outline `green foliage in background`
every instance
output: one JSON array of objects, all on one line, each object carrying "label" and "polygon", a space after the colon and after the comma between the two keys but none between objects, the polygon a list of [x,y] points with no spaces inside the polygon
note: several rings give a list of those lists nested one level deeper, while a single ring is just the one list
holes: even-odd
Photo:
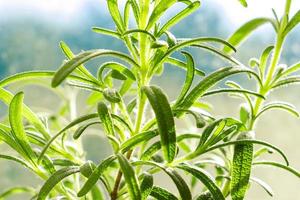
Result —
[{"label": "green foliage in background", "polygon": [[[253,167],[264,165],[280,168],[300,178],[300,173],[291,167],[285,154],[276,146],[256,139],[255,124],[262,114],[273,109],[281,109],[299,117],[298,113],[291,104],[284,102],[266,102],[269,95],[276,88],[300,82],[300,77],[292,74],[300,69],[299,62],[289,67],[279,64],[285,38],[300,21],[300,11],[293,16],[289,16],[291,0],[286,1],[285,12],[280,19],[274,10],[274,18],[262,18],[254,19],[240,27],[227,41],[215,37],[177,38],[170,29],[201,6],[200,1],[180,0],[127,0],[123,10],[119,10],[118,0],[107,0],[107,7],[116,26],[115,30],[97,27],[92,28],[94,32],[110,36],[122,41],[128,49],[128,53],[107,49],[96,49],[82,52],[75,55],[65,42],[61,42],[60,46],[67,59],[57,71],[36,71],[17,74],[0,81],[0,100],[8,105],[9,114],[5,120],[0,123],[0,140],[16,152],[8,155],[0,154],[0,158],[9,160],[23,166],[43,180],[43,185],[36,189],[25,187],[11,188],[0,195],[0,199],[16,193],[26,192],[32,195],[32,199],[40,200],[57,198],[72,199],[132,199],[136,200],[151,199],[181,199],[185,200],[198,199],[210,199],[221,200],[230,196],[234,200],[244,199],[252,182],[261,185],[269,195],[273,195],[272,188],[260,179],[252,176]],[[24,93],[12,94],[6,87],[12,84],[35,84],[49,89],[62,98],[63,103],[58,113],[41,118],[23,103]],[[247,66],[231,55],[242,42],[257,28],[270,22],[276,33],[276,43],[262,50],[260,59],[252,58]],[[217,118],[209,114],[208,105],[201,98],[226,92],[245,100],[245,104],[241,105],[239,120],[231,117]],[[112,148],[112,154],[98,163],[87,160],[81,144],[83,135],[93,128],[106,137]],[[152,81],[155,76],[161,76],[166,64],[183,69],[185,73],[185,81],[177,97],[171,100],[159,86],[152,85]],[[203,49],[227,61],[226,65],[207,75],[202,70],[197,68],[188,47]],[[76,99],[74,94],[67,95],[68,87],[74,88],[73,93],[78,89],[88,91],[87,104],[78,106],[86,108],[86,113],[80,116],[76,115]],[[245,74],[256,82],[257,91],[251,91],[228,79],[237,74]],[[155,181],[155,175],[163,172],[179,191],[175,194]],[[108,57],[114,60],[96,65],[98,72],[96,77],[83,66],[88,62],[100,57]],[[177,13],[166,22],[161,25],[160,18],[177,3],[186,4],[185,8]],[[283,159],[282,163],[260,160],[262,154],[277,152]],[[178,121],[189,120],[191,116],[195,122],[194,126],[182,131],[176,125]],[[182,59],[174,58],[176,52],[182,53]],[[52,79],[51,86],[43,80]],[[240,1],[242,5],[247,6],[246,1]],[[225,87],[220,83],[227,79]],[[261,146],[257,151],[253,146]],[[221,89],[214,88],[222,85]]]}]

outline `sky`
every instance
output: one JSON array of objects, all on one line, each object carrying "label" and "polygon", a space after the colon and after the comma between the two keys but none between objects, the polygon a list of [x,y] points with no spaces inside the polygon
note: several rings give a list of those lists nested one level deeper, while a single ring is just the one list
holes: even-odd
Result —
[{"label": "sky", "polygon": [[[81,9],[85,4],[98,2],[95,0],[31,0],[0,0],[0,16],[2,13],[2,17],[10,17],[9,13],[10,14],[22,13],[29,14],[33,12],[40,15],[49,17],[53,20],[67,21],[71,19],[78,14]],[[272,16],[271,8],[275,8],[280,14],[284,7],[284,0],[248,0],[249,5],[247,9],[243,8],[238,2],[238,0],[202,0],[202,4],[209,3],[216,3],[216,6],[222,6],[229,21],[235,24],[240,24],[252,18],[260,16]],[[300,0],[293,0],[293,6],[292,13],[293,13],[300,9]],[[104,4],[106,0],[98,0],[100,4]]]}]

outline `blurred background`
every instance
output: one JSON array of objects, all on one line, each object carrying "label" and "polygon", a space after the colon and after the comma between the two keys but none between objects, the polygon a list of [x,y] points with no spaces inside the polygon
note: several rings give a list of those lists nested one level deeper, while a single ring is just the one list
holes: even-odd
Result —
[{"label": "blurred background", "polygon": [[[116,49],[124,52],[124,46],[114,39],[91,32],[91,26],[99,26],[109,28],[114,28],[106,7],[104,0],[70,0],[66,1],[56,0],[0,0],[0,79],[18,72],[33,70],[56,70],[61,64],[64,57],[58,45],[60,41],[64,41],[77,53],[82,50],[102,48]],[[196,13],[189,17],[173,28],[172,32],[178,37],[216,36],[225,39],[236,29],[247,20],[260,16],[272,16],[271,8],[274,8],[280,15],[284,6],[284,0],[249,0],[249,8],[245,9],[235,0],[202,0],[202,6]],[[258,124],[257,137],[270,142],[284,150],[290,159],[292,167],[300,169],[300,153],[299,149],[300,137],[300,120],[283,112],[272,111],[263,116]],[[260,167],[254,170],[255,175],[260,177],[272,186],[276,194],[272,199],[258,186],[253,184],[249,193],[248,200],[289,200],[300,199],[300,180],[285,172],[277,169]],[[258,57],[266,46],[271,45],[274,41],[274,33],[271,26],[266,25],[255,32],[247,42],[242,45],[235,57],[246,64],[251,57]],[[23,184],[34,185],[39,182],[28,172],[17,166],[5,161],[0,161],[0,192],[6,188],[16,184]],[[215,106],[212,112],[218,116],[237,116],[241,101],[224,95],[205,99]],[[290,65],[300,60],[300,29],[296,28],[287,39],[281,62]],[[174,97],[183,80],[184,73],[166,66],[164,78],[156,78],[155,82],[168,90],[170,97]],[[196,58],[197,67],[208,73],[224,65],[223,61],[200,50],[191,50]],[[300,111],[300,86],[293,86],[286,89],[278,89],[269,98],[292,102]],[[30,106],[42,106],[55,109],[55,100],[41,99],[41,94],[32,93],[31,97],[25,98]],[[85,145],[91,159],[98,160],[109,153],[109,149],[100,143],[101,147],[101,154],[99,158],[99,142],[91,145]],[[300,9],[300,0],[293,0],[292,13]],[[252,89],[252,84],[246,85],[242,81],[248,77],[240,76],[235,79],[246,87]],[[6,107],[0,103],[0,116],[6,115]],[[0,152],[7,151],[6,146],[0,146]],[[89,68],[94,73],[97,69]],[[182,8],[178,5],[174,10]],[[277,159],[276,155],[270,158]],[[171,82],[172,87],[167,85]],[[96,148],[98,152],[93,153]]]}]

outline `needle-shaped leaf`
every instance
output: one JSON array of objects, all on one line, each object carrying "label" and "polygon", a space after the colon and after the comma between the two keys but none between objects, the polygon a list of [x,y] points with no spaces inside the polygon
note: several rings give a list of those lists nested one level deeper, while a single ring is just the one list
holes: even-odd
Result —
[{"label": "needle-shaped leaf", "polygon": [[277,88],[291,84],[299,84],[300,82],[300,77],[298,76],[291,76],[293,77],[289,77],[276,82],[272,87],[273,89]]},{"label": "needle-shaped leaf", "polygon": [[37,200],[44,200],[56,185],[60,182],[65,178],[73,174],[80,172],[80,168],[78,167],[67,167],[57,171],[53,174],[51,176],[44,184],[40,190],[38,196],[37,195]]},{"label": "needle-shaped leaf", "polygon": [[129,1],[127,1],[124,8],[123,20],[124,24],[124,29],[126,30],[128,28],[129,24],[130,16],[131,2]]},{"label": "needle-shaped leaf", "polygon": [[146,200],[147,198],[151,193],[153,186],[153,176],[150,174],[145,172],[144,174],[143,172],[143,179],[141,183],[140,190],[141,188],[142,200]]},{"label": "needle-shaped leaf", "polygon": [[[6,127],[7,126],[0,126],[0,141],[3,141],[4,142],[16,151],[21,155],[24,155],[22,156],[26,157],[26,154],[25,153],[19,144],[17,144],[17,141],[16,141],[11,133],[11,129]],[[2,125],[1,123],[0,125]]]},{"label": "needle-shaped leaf", "polygon": [[195,71],[194,61],[192,55],[187,52],[182,52],[182,53],[186,58],[187,63],[186,68],[187,69],[185,81],[180,93],[178,97],[177,98],[176,103],[180,103],[184,98],[188,91],[192,85],[194,77]]},{"label": "needle-shaped leaf", "polygon": [[167,97],[160,88],[153,86],[146,87],[146,86],[141,89],[145,92],[145,93],[154,111],[156,118],[158,127],[158,131],[160,135],[164,158],[168,161],[166,162],[172,162],[176,154],[176,137],[175,124],[172,111],[169,103]]},{"label": "needle-shaped leaf", "polygon": [[118,0],[108,0],[106,1],[107,3],[110,14],[116,25],[119,31],[122,33],[124,30],[125,29],[123,20],[119,10],[118,4]]},{"label": "needle-shaped leaf", "polygon": [[158,4],[154,9],[151,15],[150,16],[146,29],[146,30],[150,30],[161,16],[165,13],[164,12],[174,4],[175,4],[177,0],[161,0]]},{"label": "needle-shaped leaf", "polygon": [[294,64],[293,65],[284,71],[283,71],[281,75],[282,77],[285,76],[286,76],[298,71],[299,69],[300,71],[300,62]]},{"label": "needle-shaped leaf", "polygon": [[174,169],[168,168],[164,170],[171,178],[175,184],[180,194],[182,200],[191,200],[192,198],[191,192],[187,184],[184,179],[180,176],[178,172],[177,173]]},{"label": "needle-shaped leaf", "polygon": [[7,155],[0,154],[0,159],[3,159],[13,161],[22,165],[29,169],[30,169],[29,165],[26,161],[16,157]]},{"label": "needle-shaped leaf", "polygon": [[116,158],[115,156],[110,156],[104,160],[97,166],[89,177],[88,179],[77,194],[78,197],[81,197],[85,195],[92,189],[104,172],[111,164]]},{"label": "needle-shaped leaf", "polygon": [[198,37],[200,38],[182,39],[179,43],[172,47],[168,49],[168,51],[157,61],[159,62],[154,62],[153,66],[158,66],[166,60],[170,55],[179,50],[185,47],[202,44],[208,42],[212,42],[225,45],[226,46],[234,51],[235,51],[235,49],[231,44],[224,40],[218,38],[210,37]]},{"label": "needle-shaped leaf", "polygon": [[88,120],[97,118],[99,114],[95,113],[94,114],[90,114],[82,116],[79,117],[70,123],[64,128],[55,135],[48,141],[46,145],[43,149],[39,156],[38,160],[40,161],[41,159],[44,155],[52,143],[57,138],[63,134],[64,132],[78,124]]},{"label": "needle-shaped leaf", "polygon": [[[43,79],[48,79],[53,77],[55,73],[54,71],[31,71],[27,72],[24,72],[18,73],[3,79],[0,82],[0,87],[4,87],[12,84],[16,84],[22,82],[22,84],[28,83],[37,84]],[[94,84],[98,85],[96,83],[90,80],[86,79],[85,78],[73,75],[71,75],[67,78],[70,80],[82,82],[88,84]]]},{"label": "needle-shaped leaf", "polygon": [[144,34],[148,36],[149,36],[152,41],[156,41],[156,38],[152,33],[142,29],[132,29],[130,30],[129,30],[123,33],[122,37],[123,35],[123,37],[126,36],[136,33],[139,33]]},{"label": "needle-shaped leaf", "polygon": [[143,132],[135,135],[130,138],[123,143],[120,148],[123,151],[121,152],[126,152],[142,142],[147,141],[148,141],[153,138],[159,134],[158,131],[146,131],[148,132]]},{"label": "needle-shaped leaf", "polygon": [[[32,124],[33,124],[35,128],[41,132],[46,139],[50,138],[49,134],[46,129],[44,125],[38,117],[30,108],[25,105],[23,105],[23,109],[22,113],[25,118]],[[9,92],[6,90],[2,88],[0,88],[0,100],[4,102],[7,105],[9,105],[14,96]]]},{"label": "needle-shaped leaf", "polygon": [[23,102],[24,94],[25,93],[21,92],[15,95],[10,104],[9,109],[9,120],[13,135],[17,143],[25,153],[27,157],[26,159],[31,161],[34,165],[34,161],[36,157],[30,145],[24,128],[22,119],[23,107]]},{"label": "needle-shaped leaf", "polygon": [[202,80],[190,91],[182,102],[182,103],[177,106],[176,108],[184,109],[188,109],[209,89],[214,86],[219,82],[228,77],[235,74],[246,73],[254,75],[257,79],[257,74],[251,70],[241,67],[226,67],[219,70],[218,70],[207,76]]},{"label": "needle-shaped leaf", "polygon": [[265,182],[260,179],[255,177],[251,177],[250,179],[251,181],[256,183],[260,186],[261,186],[272,198],[274,194],[272,188]]},{"label": "needle-shaped leaf", "polygon": [[205,128],[201,136],[200,141],[198,145],[197,149],[202,147],[208,140],[214,136],[216,136],[225,128],[226,122],[225,120],[221,119],[216,121],[215,121]]},{"label": "needle-shaped leaf", "polygon": [[[263,25],[271,22],[272,23],[271,19],[267,18],[256,18],[252,20],[251,20],[243,25],[237,30],[229,37],[228,42],[234,46],[237,47],[255,30],[261,26]],[[233,53],[232,49],[228,48],[229,47],[224,47],[223,51],[227,53]]]},{"label": "needle-shaped leaf", "polygon": [[119,143],[117,139],[114,137],[115,133],[114,126],[113,122],[112,117],[108,108],[104,102],[99,102],[97,108],[99,117],[104,127],[106,133],[108,137],[111,141],[115,151],[117,151],[119,147]]},{"label": "needle-shaped leaf", "polygon": [[[232,176],[230,184],[231,196],[233,200],[243,200],[245,196],[246,192],[248,188],[251,172],[251,169],[253,157],[253,144],[236,144],[234,147],[234,152],[232,164],[232,173],[231,171]],[[237,140],[246,139],[253,139],[255,133],[251,132],[242,132],[237,139]]]},{"label": "needle-shaped leaf", "polygon": [[287,167],[289,164],[289,162],[285,154],[277,147],[275,147],[275,146],[263,141],[250,139],[242,139],[244,140],[240,140],[225,142],[221,144],[218,144],[208,148],[204,151],[201,153],[206,153],[224,147],[232,145],[241,144],[257,144],[262,145],[271,149],[272,149],[280,154],[286,163]]},{"label": "needle-shaped leaf", "polygon": [[137,4],[136,0],[132,0],[130,1],[129,1],[131,5],[132,9],[135,19],[135,20],[137,24],[139,23],[140,15],[140,11],[138,3]]},{"label": "needle-shaped leaf", "polygon": [[120,167],[121,170],[124,175],[125,180],[128,190],[129,195],[131,198],[132,199],[136,199],[138,200],[142,198],[142,197],[136,174],[133,168],[129,162],[122,154],[118,153],[117,156]]},{"label": "needle-shaped leaf", "polygon": [[297,26],[300,22],[300,9],[291,19],[287,25],[283,33],[283,35],[286,35]]},{"label": "needle-shaped leaf", "polygon": [[108,109],[108,108],[104,102],[99,102],[98,105],[98,111],[99,117],[104,126],[105,129],[107,134],[109,135],[113,135],[115,134],[114,129],[114,127],[111,115]]},{"label": "needle-shaped leaf", "polygon": [[197,200],[214,200],[214,199],[211,193],[209,192],[204,192],[200,194],[196,199]]},{"label": "needle-shaped leaf", "polygon": [[[187,64],[183,62],[182,61],[172,57],[168,57],[170,58],[167,58],[165,62],[171,64],[173,66],[175,66],[181,68],[185,70],[187,70]],[[200,70],[195,68],[195,75],[201,76],[201,77],[205,76],[205,73],[204,72]]]},{"label": "needle-shaped leaf", "polygon": [[110,69],[115,70],[122,74],[128,78],[134,81],[136,80],[135,76],[132,71],[123,65],[119,63],[115,62],[109,62],[104,64],[99,68],[98,73],[98,79],[103,83],[104,83],[103,78],[103,73],[105,69]]},{"label": "needle-shaped leaf", "polygon": [[91,161],[87,161],[86,163],[81,166],[80,167],[80,173],[84,176],[88,178],[93,172],[96,167],[96,165]]},{"label": "needle-shaped leaf", "polygon": [[260,58],[260,62],[259,62],[260,64],[259,65],[260,77],[263,78],[265,71],[265,70],[267,66],[267,62],[269,57],[270,57],[271,53],[274,48],[274,46],[270,46],[266,48],[263,52]]},{"label": "needle-shaped leaf", "polygon": [[79,138],[87,128],[93,125],[98,124],[100,123],[98,122],[93,122],[89,123],[85,125],[80,126],[75,132],[74,131],[73,137],[75,140]]},{"label": "needle-shaped leaf", "polygon": [[182,199],[183,200],[191,200],[192,198],[191,191],[190,191],[188,186],[184,179],[181,177],[179,173],[172,168],[166,167],[156,162],[146,161],[136,161],[132,164],[139,165],[147,165],[152,166],[158,168],[162,170],[172,179],[178,190]]},{"label": "needle-shaped leaf", "polygon": [[[62,50],[66,57],[70,60],[75,57],[73,53],[69,47],[65,42],[61,41],[60,44],[60,46]],[[88,78],[97,83],[97,81],[93,75],[82,65],[81,64],[78,68],[79,71]]]},{"label": "needle-shaped leaf", "polygon": [[196,127],[198,128],[202,128],[204,127],[206,123],[204,117],[203,119],[202,115],[194,111],[190,110],[182,110],[178,109],[180,110],[173,110],[174,115],[176,116],[176,112],[182,112],[182,111],[188,114],[191,114],[195,119],[196,123]]},{"label": "needle-shaped leaf", "polygon": [[298,112],[294,106],[288,103],[284,102],[275,102],[267,104],[266,104],[257,115],[256,117],[258,117],[262,114],[269,110],[276,109],[281,109],[286,111],[294,115],[294,116],[298,117],[300,116]]},{"label": "needle-shaped leaf", "polygon": [[116,51],[100,49],[101,50],[92,50],[83,52],[77,55],[72,59],[62,65],[60,69],[56,72],[52,80],[52,87],[56,87],[62,83],[67,77],[70,74],[78,67],[82,64],[94,58],[101,56],[112,56],[120,59],[125,61],[134,66],[138,66],[138,64],[131,58],[127,55]]},{"label": "needle-shaped leaf", "polygon": [[253,165],[264,165],[271,166],[283,169],[291,173],[299,178],[300,178],[300,172],[293,168],[279,163],[270,161],[256,161],[258,162],[253,162]]},{"label": "needle-shaped leaf", "polygon": [[150,195],[155,198],[161,200],[178,200],[178,198],[170,192],[165,189],[161,188],[162,187],[153,186],[152,190]]},{"label": "needle-shaped leaf", "polygon": [[210,192],[214,198],[215,199],[221,200],[225,200],[225,198],[222,193],[221,191],[213,180],[213,178],[205,171],[197,167],[185,164],[182,164],[177,166],[177,168],[178,168],[189,173],[203,183]]},{"label": "needle-shaped leaf", "polygon": [[34,194],[36,193],[34,189],[35,188],[29,187],[15,187],[11,188],[5,191],[0,194],[0,200],[4,200],[10,196],[17,194],[24,193]]},{"label": "needle-shaped leaf", "polygon": [[120,37],[121,39],[121,34],[118,33],[112,30],[107,29],[99,27],[92,27],[92,30],[96,33],[102,34],[114,37],[119,39]]},{"label": "needle-shaped leaf", "polygon": [[220,89],[209,91],[203,94],[203,97],[206,96],[214,95],[223,93],[227,93],[231,94],[229,93],[245,94],[251,95],[255,96],[259,98],[265,99],[265,97],[263,95],[259,94],[259,93],[244,89],[230,89],[224,88],[226,89]]},{"label": "needle-shaped leaf", "polygon": [[175,25],[180,21],[192,13],[199,8],[201,4],[200,1],[196,1],[188,5],[188,6],[173,17],[167,21],[159,31],[157,35],[160,36],[165,32],[171,28],[171,27]]},{"label": "needle-shaped leaf", "polygon": [[119,103],[121,100],[120,94],[114,89],[110,88],[105,88],[103,91],[103,95],[106,100],[112,103]]}]

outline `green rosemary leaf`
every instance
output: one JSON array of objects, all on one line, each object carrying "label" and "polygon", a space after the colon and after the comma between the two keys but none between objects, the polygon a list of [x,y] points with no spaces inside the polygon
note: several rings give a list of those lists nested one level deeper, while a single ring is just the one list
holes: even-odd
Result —
[{"label": "green rosemary leaf", "polygon": [[53,174],[51,176],[44,184],[40,190],[37,197],[37,200],[44,200],[55,186],[65,178],[73,174],[81,172],[79,167],[67,167],[57,171]]},{"label": "green rosemary leaf", "polygon": [[[24,117],[32,124],[34,125],[34,127],[42,133],[45,139],[49,139],[50,137],[49,133],[47,132],[46,128],[39,118],[38,117],[30,108],[25,105],[23,105],[23,111],[21,112]],[[8,106],[11,102],[14,96],[9,92],[6,90],[2,88],[0,88],[0,100],[4,102]]]},{"label": "green rosemary leaf", "polygon": [[146,172],[145,171],[142,175],[143,179],[141,183],[140,188],[142,196],[142,200],[146,200],[149,195],[150,195],[153,187],[153,176],[150,174]]},{"label": "green rosemary leaf", "polygon": [[154,9],[151,15],[150,16],[146,29],[146,30],[150,30],[161,16],[165,13],[164,12],[174,4],[176,3],[176,0],[161,0],[158,4]]},{"label": "green rosemary leaf", "polygon": [[300,172],[293,168],[282,164],[276,162],[266,161],[256,161],[258,162],[254,162],[253,165],[265,165],[272,166],[283,169],[291,173],[299,178],[300,178]]},{"label": "green rosemary leaf", "polygon": [[97,166],[91,161],[87,161],[87,162],[80,166],[80,173],[84,176],[88,178],[89,178]]},{"label": "green rosemary leaf", "polygon": [[103,123],[105,130],[108,135],[113,135],[115,134],[114,127],[112,120],[112,118],[107,106],[106,105],[105,103],[101,102],[99,102],[98,105],[98,114],[102,123]]},{"label": "green rosemary leaf", "polygon": [[172,162],[176,154],[176,137],[175,124],[172,111],[169,103],[167,97],[160,88],[154,86],[150,86],[148,87],[143,87],[142,89],[145,93],[154,111],[157,121],[159,134],[160,134],[162,148],[163,150],[163,154],[167,162]]},{"label": "green rosemary leaf", "polygon": [[269,57],[270,57],[271,53],[274,48],[274,46],[270,46],[266,48],[263,52],[260,58],[260,63],[259,67],[260,73],[260,77],[263,77],[265,73],[265,70],[267,66],[267,62]]},{"label": "green rosemary leaf", "polygon": [[107,101],[111,102],[112,103],[117,103],[121,102],[121,98],[119,93],[114,89],[109,88],[105,88],[103,91],[103,95]]},{"label": "green rosemary leaf", "polygon": [[3,200],[9,197],[10,196],[21,193],[28,193],[34,195],[36,193],[34,189],[35,188],[29,187],[14,187],[12,188],[11,188],[5,191],[0,194],[0,200]]},{"label": "green rosemary leaf", "polygon": [[105,69],[111,69],[117,71],[121,74],[130,79],[134,81],[136,80],[136,78],[132,71],[123,65],[119,63],[115,62],[106,62],[108,63],[104,63],[99,69],[97,75],[98,73],[98,78],[103,84],[104,82],[103,77],[103,73]]},{"label": "green rosemary leaf", "polygon": [[135,33],[141,33],[146,35],[150,37],[152,41],[156,41],[156,38],[152,33],[142,29],[132,29],[130,30],[129,30],[125,32],[124,32],[122,36],[124,37]]},{"label": "green rosemary leaf", "polygon": [[[172,66],[176,66],[185,70],[187,70],[187,64],[183,62],[182,61],[172,57],[168,57],[170,58],[167,58],[165,62],[171,64]],[[195,68],[195,75],[201,76],[201,77],[205,76],[205,72],[204,72],[200,70]]]},{"label": "green rosemary leaf", "polygon": [[185,164],[182,164],[177,166],[177,168],[178,168],[189,173],[195,177],[205,185],[206,187],[211,193],[214,199],[223,200],[225,200],[225,198],[222,193],[221,191],[213,180],[211,176],[205,171],[197,167]]},{"label": "green rosemary leaf", "polygon": [[101,50],[92,50],[83,52],[77,55],[72,59],[62,65],[60,69],[56,72],[52,80],[52,87],[56,87],[62,83],[67,77],[70,74],[78,67],[82,64],[94,58],[101,56],[112,56],[123,60],[134,66],[138,66],[138,64],[131,58],[127,55],[116,51],[100,49]]},{"label": "green rosemary leaf", "polygon": [[97,112],[92,114],[90,114],[82,116],[79,117],[70,123],[64,128],[55,135],[48,141],[46,145],[43,149],[39,156],[38,160],[40,161],[41,159],[44,155],[52,143],[57,138],[63,134],[64,132],[78,124],[88,120],[97,118],[98,116]]},{"label": "green rosemary leaf", "polygon": [[137,145],[145,141],[147,141],[146,142],[155,137],[159,134],[158,131],[146,131],[148,132],[143,132],[135,135],[131,137],[131,138],[127,140],[121,145],[120,149],[121,149],[123,153],[128,151],[129,150],[133,148]]},{"label": "green rosemary leaf", "polygon": [[250,179],[251,181],[256,183],[260,186],[272,197],[274,196],[274,193],[271,187],[265,182],[258,178],[252,177],[250,177]]},{"label": "green rosemary leaf", "polygon": [[121,15],[119,9],[118,4],[118,0],[108,0],[106,1],[107,3],[110,14],[116,25],[118,29],[119,32],[120,30],[121,34],[125,29],[124,23]]},{"label": "green rosemary leaf", "polygon": [[199,8],[201,4],[200,1],[196,1],[188,5],[188,6],[173,17],[167,21],[159,31],[157,35],[160,36],[165,32],[175,25],[180,21],[185,18]]},{"label": "green rosemary leaf", "polygon": [[9,120],[12,131],[12,134],[17,143],[21,148],[26,155],[27,157],[26,159],[30,161],[34,164],[35,162],[36,156],[32,149],[30,145],[24,128],[22,119],[23,105],[24,94],[25,93],[21,92],[15,95],[11,101],[9,108]]},{"label": "green rosemary leaf", "polygon": [[293,76],[277,81],[272,87],[273,89],[284,86],[291,84],[299,84],[300,82],[300,76]]},{"label": "green rosemary leaf", "polygon": [[181,102],[184,98],[188,92],[190,88],[192,85],[194,77],[195,71],[194,61],[192,55],[187,52],[182,52],[182,54],[186,57],[187,63],[186,67],[187,71],[185,81],[180,93],[179,96],[178,96],[175,104],[177,104]]},{"label": "green rosemary leaf", "polygon": [[295,107],[291,104],[284,102],[275,102],[267,104],[266,104],[257,115],[256,117],[258,117],[262,114],[269,110],[276,109],[281,109],[286,111],[292,114],[297,117],[299,117],[300,116],[298,112]]},{"label": "green rosemary leaf", "polygon": [[29,169],[31,169],[29,165],[26,161],[16,157],[7,155],[0,154],[0,159],[3,159],[13,161],[22,165]]},{"label": "green rosemary leaf", "polygon": [[196,123],[196,127],[198,128],[202,128],[204,127],[206,123],[204,119],[201,114],[198,113],[194,111],[190,110],[183,110],[177,109],[179,110],[173,110],[174,115],[176,116],[176,112],[184,112],[188,114],[191,114],[195,119]]},{"label": "green rosemary leaf", "polygon": [[93,122],[89,123],[85,125],[80,126],[75,132],[74,131],[73,137],[75,140],[79,138],[87,128],[93,125],[98,124],[100,123],[98,122]]},{"label": "green rosemary leaf", "polygon": [[118,153],[117,156],[119,162],[120,168],[124,175],[125,180],[127,187],[129,195],[131,198],[132,199],[141,199],[142,196],[141,193],[136,175],[136,174],[133,168],[129,162],[122,154]]},{"label": "green rosemary leaf", "polygon": [[[271,22],[271,19],[267,18],[257,18],[253,19],[243,25],[237,30],[229,37],[228,42],[234,46],[237,47],[255,30],[261,26],[263,25]],[[224,47],[223,51],[227,53],[233,53],[233,52],[230,48],[226,47]]]},{"label": "green rosemary leaf", "polygon": [[279,153],[285,161],[287,166],[288,164],[289,166],[289,162],[286,156],[279,148],[275,147],[275,146],[263,141],[257,140],[251,140],[248,139],[244,140],[240,140],[225,142],[221,144],[215,145],[211,147],[210,147],[203,152],[201,153],[204,153],[212,151],[216,149],[218,149],[222,147],[233,145],[240,144],[257,144],[265,146],[270,148]]},{"label": "green rosemary leaf", "polygon": [[288,23],[283,32],[283,35],[286,35],[296,27],[300,22],[300,9],[291,19]]},{"label": "green rosemary leaf", "polygon": [[226,67],[219,70],[218,70],[207,76],[202,80],[190,91],[182,102],[182,103],[177,106],[176,107],[176,108],[183,109],[188,109],[209,89],[214,86],[219,82],[228,77],[235,74],[245,73],[252,74],[256,77],[258,76],[253,71],[246,68],[240,67]]},{"label": "green rosemary leaf", "polygon": [[172,168],[168,167],[166,167],[156,162],[146,161],[136,161],[132,163],[135,165],[146,165],[155,167],[160,169],[164,171],[172,180],[176,186],[180,194],[182,200],[191,200],[192,198],[191,192],[187,184],[183,178],[181,177],[179,173]]},{"label": "green rosemary leaf", "polygon": [[283,71],[281,75],[282,77],[285,76],[286,76],[298,71],[299,69],[300,71],[300,62],[294,64],[293,65],[284,71]]},{"label": "green rosemary leaf", "polygon": [[92,30],[96,33],[107,35],[120,39],[118,38],[121,38],[121,34],[118,33],[112,30],[106,29],[99,27],[92,27]]},{"label": "green rosemary leaf", "polygon": [[150,195],[155,198],[161,200],[170,200],[170,199],[174,200],[178,200],[179,199],[170,192],[165,189],[161,188],[162,187],[153,186],[152,191],[151,189],[151,193]]},{"label": "green rosemary leaf", "polygon": [[110,156],[102,161],[93,171],[91,175],[90,175],[88,179],[77,194],[78,197],[82,197],[86,195],[95,185],[101,176],[104,172],[111,164],[116,158],[115,156]]},{"label": "green rosemary leaf", "polygon": [[[243,200],[245,196],[246,192],[248,188],[251,172],[251,168],[253,157],[253,144],[236,144],[234,147],[234,151],[232,169],[232,175],[230,188],[231,192],[231,196],[233,200]],[[237,140],[248,139],[252,139],[255,137],[254,136],[253,132],[242,132],[237,139]]]}]

